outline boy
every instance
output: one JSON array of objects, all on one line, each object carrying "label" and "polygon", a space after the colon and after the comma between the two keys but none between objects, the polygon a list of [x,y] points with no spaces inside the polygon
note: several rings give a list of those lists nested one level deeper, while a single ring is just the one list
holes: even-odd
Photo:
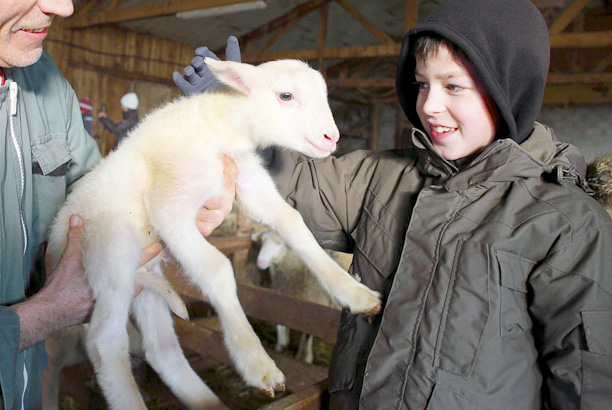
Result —
[{"label": "boy", "polygon": [[412,151],[354,152],[340,158],[313,161],[276,151],[272,163],[278,188],[300,212],[322,245],[355,254],[351,271],[369,287],[385,294],[384,313],[372,319],[344,312],[330,369],[331,409],[604,409],[612,398],[612,221],[599,205],[577,186],[583,179],[569,158],[573,148],[556,142],[550,129],[534,121],[541,107],[549,62],[548,30],[540,13],[529,0],[449,0],[406,34],[398,66],[396,90],[405,113],[415,126]]}]

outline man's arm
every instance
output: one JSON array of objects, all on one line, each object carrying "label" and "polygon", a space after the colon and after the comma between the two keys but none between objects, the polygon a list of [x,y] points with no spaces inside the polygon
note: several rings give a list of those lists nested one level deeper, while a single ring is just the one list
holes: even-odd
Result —
[{"label": "man's arm", "polygon": [[[90,316],[95,302],[92,297],[92,293],[83,268],[80,251],[83,222],[76,214],[70,218],[67,246],[57,267],[49,275],[42,289],[30,298],[24,301],[11,306],[16,312],[19,317],[19,321],[21,337],[19,347],[19,352],[45,339],[57,330],[86,322]],[[156,242],[141,251],[140,267],[153,258],[161,251],[162,247],[160,243]]]}]

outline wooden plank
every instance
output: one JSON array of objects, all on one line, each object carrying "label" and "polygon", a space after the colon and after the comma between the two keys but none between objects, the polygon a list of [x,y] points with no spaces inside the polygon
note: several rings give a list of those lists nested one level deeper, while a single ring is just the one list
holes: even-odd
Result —
[{"label": "wooden plank", "polygon": [[562,32],[584,9],[589,2],[589,0],[575,0],[559,17],[557,20],[552,23],[549,27],[549,34],[558,34]]},{"label": "wooden plank", "polygon": [[259,409],[261,410],[324,410],[329,408],[329,394],[327,390],[327,379],[316,383],[291,395],[287,396]]},{"label": "wooden plank", "polygon": [[393,44],[396,42],[383,31],[377,27],[365,16],[355,7],[346,0],[336,0],[352,17],[360,23],[383,44]]},{"label": "wooden plank", "polygon": [[[235,366],[231,359],[224,344],[222,334],[209,318],[199,319],[189,322],[176,318],[175,326],[182,348],[189,350],[215,362]],[[323,380],[327,377],[327,369],[316,365],[310,364],[289,356],[276,352],[272,349],[265,350],[275,362],[277,366],[286,376],[286,388],[293,392],[300,391],[314,383]]]},{"label": "wooden plank", "polygon": [[[295,330],[307,333],[328,341],[335,341],[340,321],[340,310],[303,300],[290,297],[267,288],[238,283],[237,288],[238,297],[243,308],[248,316],[275,324],[281,324]],[[179,294],[200,300],[207,301],[198,289],[179,274],[179,266],[175,263],[170,263],[165,270],[165,275]]]},{"label": "wooden plank", "polygon": [[149,3],[136,6],[101,11],[80,16],[74,16],[69,23],[72,28],[80,28],[89,27],[102,24],[116,23],[134,20],[171,15],[181,12],[218,7],[250,2],[254,0],[168,0],[163,2]]},{"label": "wooden plank", "polygon": [[335,341],[337,336],[337,330],[340,324],[340,310],[303,300],[293,298],[269,289],[245,284],[238,284],[238,296],[245,311],[249,316],[272,323],[284,325],[292,329],[310,334],[328,341]]}]

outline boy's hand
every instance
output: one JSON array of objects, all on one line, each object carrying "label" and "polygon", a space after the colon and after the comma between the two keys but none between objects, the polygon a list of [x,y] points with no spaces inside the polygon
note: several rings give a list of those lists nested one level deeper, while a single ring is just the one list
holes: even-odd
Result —
[{"label": "boy's hand", "polygon": [[[206,47],[200,47],[195,50],[196,57],[192,58],[191,65],[185,67],[183,71],[183,76],[175,70],[172,75],[173,81],[185,96],[189,96],[195,94],[218,89],[221,84],[204,63],[204,57],[210,57],[219,60],[217,56]],[[226,52],[226,60],[229,61],[241,62],[241,56],[238,41],[236,37],[230,36],[227,41]]]},{"label": "boy's hand", "polygon": [[234,161],[226,155],[222,155],[222,159],[223,163],[224,189],[220,196],[209,199],[198,212],[196,219],[196,224],[201,234],[206,237],[212,233],[223,221],[227,215],[231,212],[236,190],[237,167]]}]

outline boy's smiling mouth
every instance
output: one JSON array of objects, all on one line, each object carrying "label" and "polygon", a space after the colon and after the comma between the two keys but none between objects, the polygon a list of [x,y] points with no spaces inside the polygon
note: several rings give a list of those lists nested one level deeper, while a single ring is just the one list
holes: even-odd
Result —
[{"label": "boy's smiling mouth", "polygon": [[440,140],[445,138],[449,136],[457,130],[457,128],[453,128],[439,125],[430,124],[430,136],[435,140]]}]

